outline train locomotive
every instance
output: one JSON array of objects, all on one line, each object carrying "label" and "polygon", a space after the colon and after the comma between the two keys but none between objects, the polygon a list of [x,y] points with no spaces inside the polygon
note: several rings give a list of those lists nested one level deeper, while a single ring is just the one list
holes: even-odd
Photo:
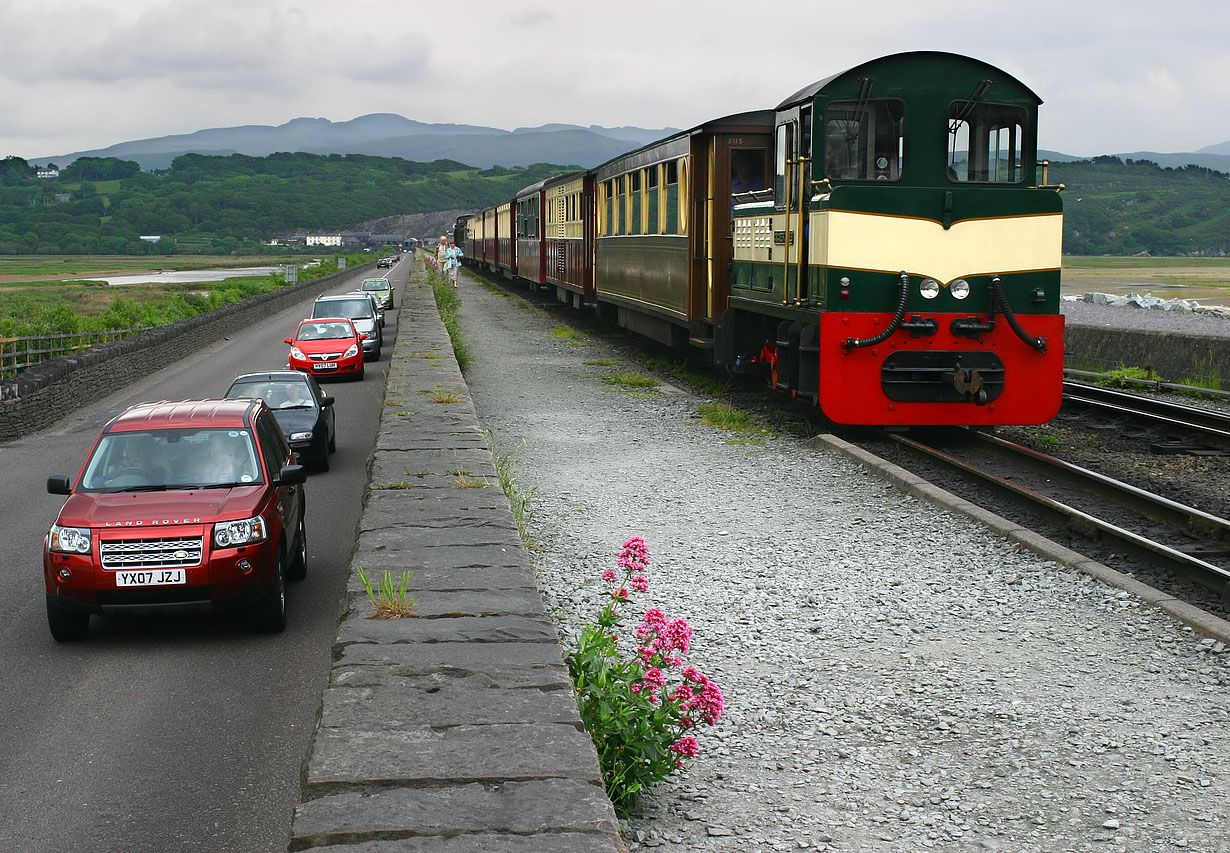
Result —
[{"label": "train locomotive", "polygon": [[950,53],[918,51],[877,58],[801,89],[774,108],[722,117],[621,155],[591,170],[564,174],[523,189],[514,199],[457,221],[457,235],[470,263],[554,289],[560,301],[596,309],[629,329],[673,347],[698,349],[734,373],[761,373],[772,386],[813,403],[837,424],[894,426],[1035,424],[1050,420],[1061,406],[1064,326],[1059,307],[1062,230],[1061,186],[1047,186],[1046,163],[1037,163],[1038,97],[1014,77],[982,61]]}]

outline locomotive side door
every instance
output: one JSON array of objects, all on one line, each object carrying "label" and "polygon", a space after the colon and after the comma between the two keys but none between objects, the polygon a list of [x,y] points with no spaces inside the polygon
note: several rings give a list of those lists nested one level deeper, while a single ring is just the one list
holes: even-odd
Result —
[{"label": "locomotive side door", "polygon": [[774,260],[778,257],[776,249],[781,248],[780,272],[782,305],[800,305],[805,297],[806,278],[805,259],[806,224],[810,195],[808,191],[808,159],[801,134],[800,110],[796,108],[778,114],[775,135],[774,191],[775,207],[773,226]]}]

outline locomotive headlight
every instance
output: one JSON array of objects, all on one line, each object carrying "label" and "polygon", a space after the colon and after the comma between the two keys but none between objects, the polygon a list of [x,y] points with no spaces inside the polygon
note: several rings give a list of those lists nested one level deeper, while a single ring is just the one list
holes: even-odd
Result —
[{"label": "locomotive headlight", "polygon": [[954,298],[959,300],[964,299],[969,295],[970,289],[969,283],[966,280],[958,278],[950,284],[950,293]]},{"label": "locomotive headlight", "polygon": [[927,278],[920,283],[920,292],[922,296],[927,299],[933,299],[938,295],[940,288],[939,284],[935,279]]},{"label": "locomotive headlight", "polygon": [[850,281],[849,277],[842,276],[840,280],[839,284],[841,288],[848,288],[850,285]]}]

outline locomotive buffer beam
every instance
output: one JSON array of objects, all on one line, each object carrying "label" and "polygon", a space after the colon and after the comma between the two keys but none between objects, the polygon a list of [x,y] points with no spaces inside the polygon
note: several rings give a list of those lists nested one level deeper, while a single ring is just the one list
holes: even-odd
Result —
[{"label": "locomotive buffer beam", "polygon": [[954,371],[945,376],[959,394],[977,405],[985,405],[988,401],[988,395],[981,374],[975,369],[968,369],[959,367]]}]

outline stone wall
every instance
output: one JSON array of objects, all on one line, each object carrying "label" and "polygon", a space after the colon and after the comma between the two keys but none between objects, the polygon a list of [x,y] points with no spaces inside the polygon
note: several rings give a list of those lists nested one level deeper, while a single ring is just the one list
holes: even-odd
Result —
[{"label": "stone wall", "polygon": [[1067,324],[1065,332],[1065,367],[1104,372],[1123,366],[1148,368],[1164,381],[1178,383],[1196,379],[1220,382],[1223,389],[1230,389],[1230,339],[1169,332],[1129,330],[1119,327]]},{"label": "stone wall", "polygon": [[48,426],[77,406],[96,401],[198,350],[245,328],[261,317],[280,311],[303,298],[305,294],[321,290],[372,265],[364,265],[252,297],[133,337],[90,348],[79,353],[42,362],[0,383],[0,441],[14,439]]}]

